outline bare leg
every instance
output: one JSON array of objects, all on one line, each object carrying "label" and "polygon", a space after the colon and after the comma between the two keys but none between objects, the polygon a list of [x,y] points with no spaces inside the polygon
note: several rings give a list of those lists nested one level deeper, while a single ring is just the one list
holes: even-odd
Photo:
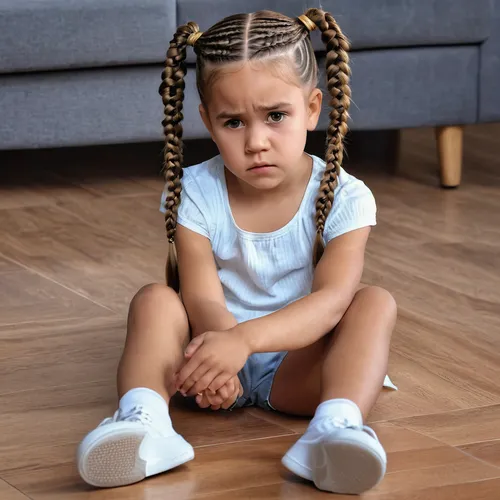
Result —
[{"label": "bare leg", "polygon": [[283,465],[296,474],[313,482],[319,489],[337,493],[358,494],[373,488],[384,476],[387,462],[386,453],[371,429],[362,425],[380,392],[387,369],[390,341],[396,318],[396,307],[394,299],[387,291],[376,287],[366,287],[357,292],[350,306],[333,332],[308,348],[292,352],[284,360],[276,375],[270,402],[276,409],[293,414],[315,415],[304,435],[290,448],[282,459]]},{"label": "bare leg", "polygon": [[383,289],[376,287],[367,287],[358,291],[344,316],[332,334],[323,338],[309,347],[289,353],[282,363],[276,374],[271,394],[270,402],[277,410],[296,415],[311,416],[322,401],[337,398],[349,399],[357,404],[365,419],[374,404],[380,392],[387,369],[390,341],[396,318],[396,304],[391,295]]},{"label": "bare leg", "polygon": [[183,361],[183,351],[189,340],[189,326],[187,316],[183,305],[177,294],[171,289],[166,286],[158,284],[144,286],[131,301],[128,319],[127,337],[123,354],[119,365],[117,379],[118,393],[119,397],[123,396],[128,390],[139,387],[144,387],[152,389],[164,397],[167,402],[176,393],[171,384],[173,374]]},{"label": "bare leg", "polygon": [[173,394],[173,374],[182,362],[184,349],[189,337],[189,327],[186,313],[180,300],[173,290],[162,285],[148,285],[140,290],[131,302],[128,320],[128,330],[124,351],[118,368],[118,392],[120,399],[120,407],[113,417],[105,420],[85,437],[78,447],[77,462],[80,475],[89,484],[100,487],[112,487],[130,484],[181,465],[194,458],[194,449],[172,427],[167,404]]}]

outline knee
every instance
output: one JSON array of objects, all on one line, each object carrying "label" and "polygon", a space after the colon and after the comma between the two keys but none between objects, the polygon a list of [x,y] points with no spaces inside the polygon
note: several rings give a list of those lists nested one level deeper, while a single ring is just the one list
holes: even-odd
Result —
[{"label": "knee", "polygon": [[139,307],[141,308],[146,307],[160,307],[164,309],[166,307],[175,308],[182,304],[178,295],[173,289],[165,285],[157,283],[153,283],[144,286],[138,291],[132,300],[131,305],[131,309]]},{"label": "knee", "polygon": [[360,300],[369,305],[377,309],[382,314],[390,319],[390,320],[395,321],[397,316],[397,304],[392,294],[385,289],[377,286],[367,286],[358,291],[355,296],[355,300]]}]

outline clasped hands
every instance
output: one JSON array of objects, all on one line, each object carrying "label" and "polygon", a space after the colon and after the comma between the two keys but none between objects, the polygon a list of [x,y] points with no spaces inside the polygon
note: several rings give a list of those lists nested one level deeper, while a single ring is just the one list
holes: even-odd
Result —
[{"label": "clasped hands", "polygon": [[210,407],[215,410],[221,408],[228,409],[238,397],[242,395],[242,388],[237,375],[244,365],[251,353],[250,347],[243,336],[232,330],[212,331],[206,332],[194,338],[187,347],[185,351],[185,361],[175,376],[174,380],[176,389],[185,396],[192,396],[197,395],[196,400],[199,406],[203,408]]}]

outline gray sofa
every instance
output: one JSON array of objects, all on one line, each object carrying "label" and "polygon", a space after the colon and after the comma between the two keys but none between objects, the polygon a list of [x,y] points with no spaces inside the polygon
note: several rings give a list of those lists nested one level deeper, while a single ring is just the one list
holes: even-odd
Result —
[{"label": "gray sofa", "polygon": [[[306,7],[319,6],[319,0],[0,0],[0,149],[37,148],[162,140],[162,107],[158,90],[162,66],[169,40],[178,25],[193,20],[205,29],[224,16],[238,12],[272,9],[294,16],[301,14]],[[500,120],[500,0],[321,0],[321,6],[333,13],[352,43],[352,100],[350,128],[354,130],[374,130],[429,126],[437,127],[443,185],[456,186],[460,182],[462,125]],[[198,116],[193,66],[194,56],[190,50],[185,107],[185,139],[208,136]],[[324,61],[323,47],[317,33],[312,33],[321,69]],[[321,127],[327,125],[327,113],[323,113]]]}]

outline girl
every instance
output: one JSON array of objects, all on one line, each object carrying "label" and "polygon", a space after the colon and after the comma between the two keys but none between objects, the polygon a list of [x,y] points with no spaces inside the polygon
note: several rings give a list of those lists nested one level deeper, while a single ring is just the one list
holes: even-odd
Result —
[{"label": "girl", "polygon": [[[85,437],[78,450],[79,473],[89,484],[105,487],[129,484],[185,463],[194,457],[193,449],[173,428],[167,403],[178,390],[186,397],[194,397],[200,407],[227,410],[251,405],[313,418],[305,433],[281,459],[286,468],[326,491],[355,494],[370,489],[384,477],[387,457],[373,430],[362,424],[377,398],[386,373],[390,340],[396,317],[396,305],[391,295],[381,288],[360,286],[367,240],[376,219],[376,206],[369,188],[341,168],[350,97],[347,42],[332,15],[316,8],[295,19],[269,11],[229,16],[202,34],[194,22],[179,28],[169,46],[160,89],[164,105],[166,187],[162,200],[169,245],[166,286],[156,284],[143,287],[130,303],[127,339],[118,372],[119,409]],[[197,76],[201,116],[221,155],[183,171],[182,126],[186,47],[192,45],[197,55]],[[326,65],[331,108],[325,161],[304,152],[307,132],[316,128],[323,98],[317,87],[318,68],[308,33],[318,27],[327,50]]]}]

